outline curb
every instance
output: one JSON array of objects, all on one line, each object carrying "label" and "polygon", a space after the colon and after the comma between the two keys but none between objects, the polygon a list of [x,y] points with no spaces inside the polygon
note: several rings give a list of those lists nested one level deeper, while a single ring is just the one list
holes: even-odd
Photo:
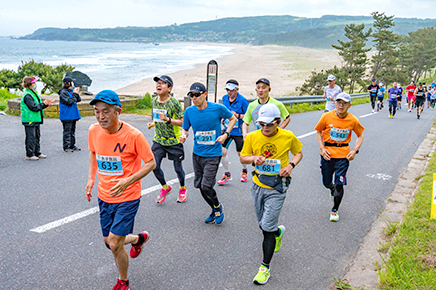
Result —
[{"label": "curb", "polygon": [[403,216],[406,212],[409,204],[413,202],[416,192],[424,174],[428,164],[428,160],[436,149],[436,125],[432,125],[429,132],[420,145],[413,156],[407,167],[401,174],[393,191],[385,201],[386,207],[374,222],[369,231],[361,243],[359,248],[345,269],[346,273],[342,279],[354,288],[363,289],[377,289],[379,281],[378,280],[377,270],[381,268],[383,264],[383,259],[387,258],[389,253],[380,252],[377,250],[384,241],[384,230],[387,222],[395,223],[403,221]]}]

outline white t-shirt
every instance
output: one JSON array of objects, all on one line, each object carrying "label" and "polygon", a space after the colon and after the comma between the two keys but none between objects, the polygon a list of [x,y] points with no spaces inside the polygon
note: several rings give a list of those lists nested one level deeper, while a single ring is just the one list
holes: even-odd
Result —
[{"label": "white t-shirt", "polygon": [[325,108],[327,111],[331,111],[335,109],[335,103],[329,99],[329,97],[333,97],[334,100],[338,94],[342,92],[341,88],[337,85],[335,84],[334,88],[329,88],[331,87],[327,86],[324,88],[324,92],[326,93],[326,104]]}]

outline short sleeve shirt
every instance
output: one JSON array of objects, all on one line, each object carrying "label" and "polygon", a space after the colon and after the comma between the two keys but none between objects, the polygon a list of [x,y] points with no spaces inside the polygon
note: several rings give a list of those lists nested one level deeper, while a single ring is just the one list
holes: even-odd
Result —
[{"label": "short sleeve shirt", "polygon": [[[245,97],[244,97],[238,93],[237,92],[237,96],[233,102],[230,102],[228,94],[224,95],[222,99],[223,101],[223,105],[231,111],[233,111],[237,114],[245,114],[247,110],[249,104]],[[242,128],[243,120],[241,119],[237,119],[235,125],[230,133],[230,135],[237,136],[242,136]],[[227,124],[225,123],[226,127],[227,129]]]},{"label": "short sleeve shirt", "polygon": [[192,127],[194,135],[194,144],[193,153],[199,156],[206,157],[215,157],[222,156],[222,145],[215,140],[221,135],[221,119],[230,119],[233,115],[224,105],[208,102],[207,103],[207,107],[200,111],[196,106],[192,106],[186,109],[185,111],[182,128],[187,131]]},{"label": "short sleeve shirt", "polygon": [[178,119],[183,117],[183,111],[179,101],[171,96],[167,101],[162,103],[158,101],[158,97],[152,98],[152,112],[153,120],[155,123],[155,132],[154,141],[164,146],[169,146],[178,144],[180,141],[181,130],[179,126],[172,125],[160,120],[159,113],[161,112],[172,119]]},{"label": "short sleeve shirt", "polygon": [[374,85],[371,84],[367,89],[370,91],[370,96],[374,97],[377,96],[377,92],[379,91],[379,87],[378,84]]},{"label": "short sleeve shirt", "polygon": [[[243,119],[243,122],[249,125],[252,121],[255,123],[257,122],[259,109],[264,105],[259,103],[258,99],[249,104],[247,111]],[[289,113],[283,103],[271,97],[270,96],[268,100],[265,104],[270,103],[272,103],[276,105],[279,109],[280,113],[280,117],[284,120],[289,117]],[[260,129],[259,125],[257,128]]]},{"label": "short sleeve shirt", "polygon": [[400,93],[400,92],[399,88],[395,88],[391,87],[390,89],[389,87],[388,93],[389,97],[389,101],[396,101]]},{"label": "short sleeve shirt", "polygon": [[[351,133],[353,130],[358,137],[364,132],[364,127],[360,123],[359,119],[352,114],[348,112],[346,118],[339,118],[336,114],[336,110],[323,114],[320,119],[315,128],[316,131],[321,132],[325,143],[349,143],[351,140]],[[343,147],[328,147],[327,149],[331,154],[331,158],[346,158],[346,157],[350,151],[350,146],[345,146]]]},{"label": "short sleeve shirt", "polygon": [[[277,134],[271,137],[267,137],[263,135],[261,130],[257,130],[249,133],[246,138],[241,152],[241,156],[262,156],[271,160],[277,160],[274,162],[280,162],[280,169],[286,167],[289,163],[289,156],[288,152],[290,152],[294,155],[300,153],[303,146],[299,139],[295,135],[293,132],[279,128]],[[261,183],[255,174],[252,181],[261,187],[272,188]]]},{"label": "short sleeve shirt", "polygon": [[327,86],[324,88],[324,92],[326,93],[326,105],[325,109],[329,111],[335,110],[335,102],[330,100],[329,97],[333,97],[334,100],[338,94],[342,92],[342,89],[337,85],[336,84],[334,88],[329,88],[331,87]]},{"label": "short sleeve shirt", "polygon": [[412,86],[410,85],[406,87],[406,90],[408,94],[408,97],[412,97],[414,96],[414,92],[416,88],[416,86],[414,85]]},{"label": "short sleeve shirt", "polygon": [[149,144],[141,132],[127,123],[123,122],[122,128],[117,132],[113,134],[109,134],[98,124],[94,124],[90,126],[88,134],[88,147],[90,151],[96,154],[98,169],[98,197],[103,201],[110,203],[118,203],[136,200],[141,197],[141,182],[138,181],[132,184],[125,190],[121,196],[117,197],[109,195],[110,190],[116,183],[112,182],[113,179],[126,178],[136,173],[141,167],[141,160],[145,163],[151,161],[154,157]]}]

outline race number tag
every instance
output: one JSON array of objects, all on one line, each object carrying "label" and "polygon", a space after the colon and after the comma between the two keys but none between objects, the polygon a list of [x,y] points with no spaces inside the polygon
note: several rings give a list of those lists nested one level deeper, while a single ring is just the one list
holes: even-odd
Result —
[{"label": "race number tag", "polygon": [[391,98],[397,98],[397,95],[395,94],[391,94]]},{"label": "race number tag", "polygon": [[418,92],[417,95],[418,96],[423,96],[423,93],[422,92]]},{"label": "race number tag", "polygon": [[216,140],[216,131],[214,130],[212,131],[200,131],[196,132],[195,136],[195,140],[196,140],[198,144],[209,145],[214,145]]},{"label": "race number tag", "polygon": [[330,139],[337,142],[344,142],[347,138],[349,134],[350,130],[348,129],[342,129],[331,127],[330,134]]},{"label": "race number tag", "polygon": [[98,173],[103,175],[107,175],[118,176],[123,175],[123,170],[122,166],[121,157],[119,156],[106,156],[96,155],[97,162],[98,168]]},{"label": "race number tag", "polygon": [[161,109],[153,109],[152,115],[154,123],[155,122],[166,122],[162,120],[160,118],[160,113],[163,113],[166,117],[167,115],[167,110]]},{"label": "race number tag", "polygon": [[372,92],[375,93],[377,92],[377,89],[372,89]]},{"label": "race number tag", "polygon": [[[228,128],[229,122],[229,121],[227,118],[224,122],[226,128]],[[239,121],[237,120],[234,126],[233,125],[233,129],[238,128]]]},{"label": "race number tag", "polygon": [[281,167],[281,163],[279,159],[266,159],[264,163],[261,165],[256,165],[256,170],[258,174],[265,174],[274,175],[279,174]]}]

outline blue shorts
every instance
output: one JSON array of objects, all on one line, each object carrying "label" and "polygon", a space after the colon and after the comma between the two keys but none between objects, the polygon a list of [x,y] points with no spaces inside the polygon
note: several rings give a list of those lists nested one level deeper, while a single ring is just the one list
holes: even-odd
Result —
[{"label": "blue shorts", "polygon": [[119,203],[108,203],[98,199],[99,206],[100,210],[100,220],[103,237],[107,237],[109,234],[109,232],[121,236],[126,236],[129,234],[133,233],[134,221],[140,203],[140,199]]},{"label": "blue shorts", "polygon": [[333,174],[335,175],[335,179],[334,183],[337,185],[347,185],[346,175],[349,165],[349,160],[345,158],[332,158],[328,161],[321,156],[321,164],[320,164],[322,176],[323,184],[325,186],[329,186],[332,182],[333,178]]}]

